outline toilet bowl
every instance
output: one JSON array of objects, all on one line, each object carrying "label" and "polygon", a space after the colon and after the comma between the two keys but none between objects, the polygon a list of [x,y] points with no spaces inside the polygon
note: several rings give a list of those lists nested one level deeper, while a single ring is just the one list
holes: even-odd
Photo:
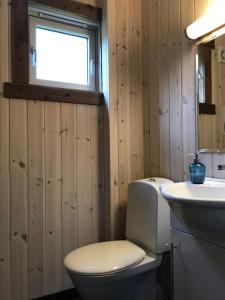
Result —
[{"label": "toilet bowl", "polygon": [[68,272],[73,283],[79,292],[83,300],[148,300],[155,300],[157,287],[156,280],[156,270],[161,262],[163,252],[169,251],[170,245],[169,223],[170,217],[170,211],[167,203],[161,196],[159,189],[160,184],[165,183],[173,183],[170,180],[161,178],[153,178],[135,181],[130,183],[128,189],[127,217],[126,222],[126,240],[113,241],[97,243],[79,248],[69,253],[64,260],[64,264]]}]

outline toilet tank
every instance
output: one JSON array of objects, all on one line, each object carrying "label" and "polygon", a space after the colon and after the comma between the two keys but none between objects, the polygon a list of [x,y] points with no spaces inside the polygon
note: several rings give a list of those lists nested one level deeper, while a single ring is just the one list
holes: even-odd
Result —
[{"label": "toilet tank", "polygon": [[170,210],[166,200],[161,195],[159,189],[160,184],[173,182],[171,180],[162,178],[149,178],[131,182],[128,187],[128,200],[127,207],[126,230],[126,238],[135,243],[156,254],[162,253],[170,249]]}]

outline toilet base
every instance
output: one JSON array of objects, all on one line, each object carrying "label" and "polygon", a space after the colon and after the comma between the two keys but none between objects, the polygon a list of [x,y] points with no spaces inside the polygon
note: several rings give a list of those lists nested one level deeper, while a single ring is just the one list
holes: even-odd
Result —
[{"label": "toilet base", "polygon": [[90,278],[82,278],[82,276],[74,276],[70,273],[71,278],[75,286],[79,292],[83,300],[156,300],[156,270],[152,269],[143,273],[117,280],[110,280],[110,278],[100,278],[96,279]]}]

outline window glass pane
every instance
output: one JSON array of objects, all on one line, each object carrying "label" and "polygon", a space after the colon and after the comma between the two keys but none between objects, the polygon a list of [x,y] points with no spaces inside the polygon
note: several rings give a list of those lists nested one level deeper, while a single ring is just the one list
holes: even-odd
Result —
[{"label": "window glass pane", "polygon": [[36,27],[36,52],[37,50],[36,73],[37,79],[63,82],[87,85],[88,83],[88,40],[86,37],[82,37],[61,32],[54,31],[44,28]]}]

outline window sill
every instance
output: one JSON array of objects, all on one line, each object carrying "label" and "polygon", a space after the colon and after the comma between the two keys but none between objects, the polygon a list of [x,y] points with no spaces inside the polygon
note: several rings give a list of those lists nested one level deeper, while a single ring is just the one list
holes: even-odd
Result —
[{"label": "window sill", "polygon": [[199,114],[206,114],[215,115],[216,113],[216,106],[215,104],[203,103],[199,103]]},{"label": "window sill", "polygon": [[103,93],[92,91],[77,90],[60,88],[48,87],[44,86],[27,84],[15,83],[11,83],[5,82],[3,85],[3,96],[6,98],[33,100],[45,101],[58,102],[78,104],[101,105],[103,104]]}]

